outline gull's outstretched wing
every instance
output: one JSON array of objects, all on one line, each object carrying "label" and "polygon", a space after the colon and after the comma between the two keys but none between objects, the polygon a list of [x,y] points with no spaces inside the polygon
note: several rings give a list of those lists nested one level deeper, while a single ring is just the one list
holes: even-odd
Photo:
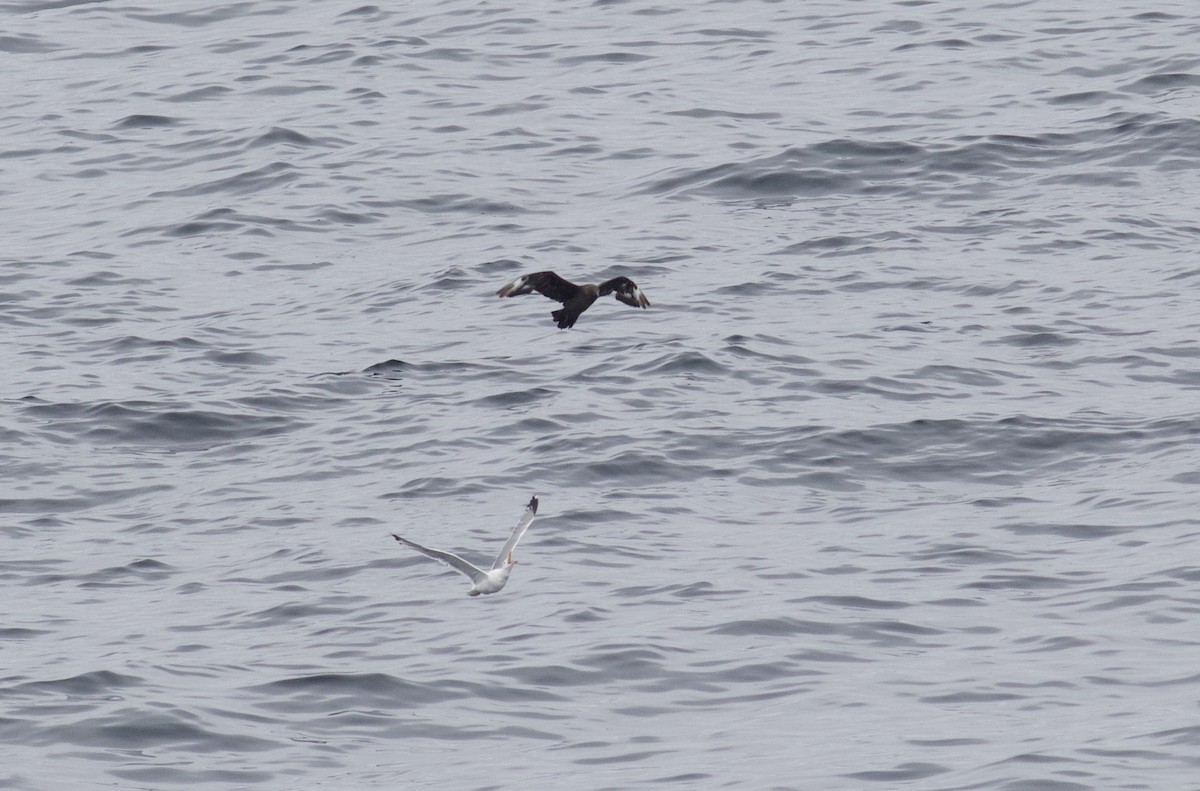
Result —
[{"label": "gull's outstretched wing", "polygon": [[536,514],[538,506],[538,496],[533,496],[529,502],[526,509],[516,527],[492,565],[493,570],[503,567],[508,557],[514,550],[526,531],[532,523]]},{"label": "gull's outstretched wing", "polygon": [[448,565],[466,575],[475,583],[486,577],[486,572],[473,565],[456,554],[423,546],[392,533],[395,540],[412,548],[425,555]]},{"label": "gull's outstretched wing", "polygon": [[507,284],[497,292],[497,296],[504,297],[520,296],[536,291],[551,299],[564,303],[574,298],[579,290],[579,286],[566,280],[550,270],[521,276]]},{"label": "gull's outstretched wing", "polygon": [[649,301],[637,285],[627,277],[619,276],[602,283],[599,287],[599,295],[604,296],[610,293],[614,293],[615,298],[621,302],[633,307],[646,308],[650,306]]}]

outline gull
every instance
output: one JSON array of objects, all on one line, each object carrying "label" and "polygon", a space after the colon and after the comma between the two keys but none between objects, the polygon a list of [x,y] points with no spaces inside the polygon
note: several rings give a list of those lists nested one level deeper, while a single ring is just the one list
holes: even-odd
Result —
[{"label": "gull", "polygon": [[510,297],[524,295],[536,291],[547,297],[562,303],[565,307],[551,313],[559,329],[571,328],[582,313],[594,303],[598,297],[613,293],[616,299],[632,307],[649,308],[650,302],[633,281],[623,275],[613,278],[598,285],[592,284],[579,285],[569,282],[550,270],[520,276],[506,285],[497,292],[498,297]]},{"label": "gull", "polygon": [[448,565],[469,577],[473,584],[467,595],[474,597],[483,594],[490,594],[500,591],[507,582],[513,566],[518,562],[513,557],[513,551],[533,521],[538,507],[538,498],[535,494],[530,500],[520,520],[488,571],[479,568],[454,553],[426,547],[392,533],[395,540],[412,548],[425,555]]}]

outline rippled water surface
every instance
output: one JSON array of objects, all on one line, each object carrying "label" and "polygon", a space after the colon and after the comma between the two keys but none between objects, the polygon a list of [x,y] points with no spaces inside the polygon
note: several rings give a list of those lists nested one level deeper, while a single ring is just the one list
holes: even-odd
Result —
[{"label": "rippled water surface", "polygon": [[[0,1],[6,109],[0,118],[2,384],[0,542],[0,785],[10,789],[625,788],[1105,790],[1197,788],[1200,735],[1200,456],[1199,236],[1200,24],[1188,3],[607,2],[512,5],[471,0],[365,5],[355,2],[153,3]],[[549,269],[585,283],[627,274],[654,303],[646,312],[603,298],[571,330],[557,331],[541,296],[499,300],[494,291],[518,274]],[[466,579],[394,543],[391,531],[483,561],[497,550],[532,493],[542,501],[507,589],[468,599]]]}]

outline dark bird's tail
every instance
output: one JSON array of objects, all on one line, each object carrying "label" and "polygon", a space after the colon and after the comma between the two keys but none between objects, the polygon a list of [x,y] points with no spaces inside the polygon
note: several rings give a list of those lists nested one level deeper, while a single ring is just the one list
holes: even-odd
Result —
[{"label": "dark bird's tail", "polygon": [[580,314],[577,312],[573,312],[566,308],[551,312],[551,316],[557,323],[558,329],[564,329],[573,327]]}]

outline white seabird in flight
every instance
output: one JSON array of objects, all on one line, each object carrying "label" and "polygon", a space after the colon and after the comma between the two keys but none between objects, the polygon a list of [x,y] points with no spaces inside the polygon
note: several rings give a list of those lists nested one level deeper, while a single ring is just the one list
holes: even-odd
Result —
[{"label": "white seabird in flight", "polygon": [[533,521],[538,507],[538,496],[532,496],[525,511],[503,548],[487,571],[479,568],[454,553],[426,547],[392,533],[395,540],[412,548],[425,555],[448,565],[469,577],[473,584],[467,595],[474,597],[483,594],[490,594],[500,591],[507,582],[513,566],[518,562],[512,557],[515,548]]}]

